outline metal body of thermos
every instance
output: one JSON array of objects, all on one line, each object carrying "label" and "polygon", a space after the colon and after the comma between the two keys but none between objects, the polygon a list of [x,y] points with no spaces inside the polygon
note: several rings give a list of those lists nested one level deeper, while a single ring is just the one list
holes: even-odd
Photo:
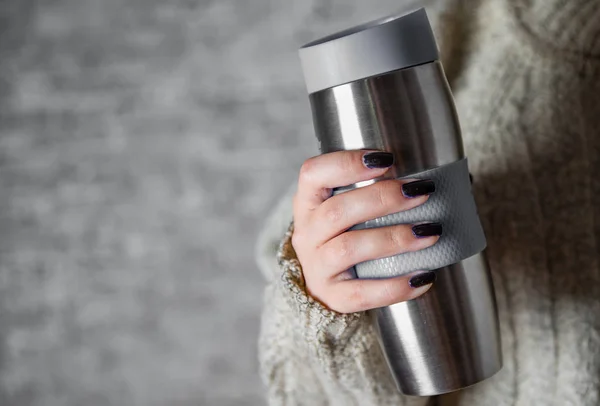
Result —
[{"label": "metal body of thermos", "polygon": [[[428,292],[417,299],[374,310],[372,314],[383,352],[400,391],[406,394],[419,396],[436,395],[470,386],[495,374],[502,364],[496,303],[490,274],[483,250],[485,243],[472,202],[466,169],[445,169],[466,161],[454,102],[439,58],[436,43],[425,12],[421,9],[410,13],[365,24],[313,42],[301,48],[300,54],[313,115],[314,125],[322,153],[342,150],[363,149],[383,150],[394,153],[395,165],[384,177],[440,176],[438,183],[447,185],[446,190],[439,193],[449,196],[446,201],[439,196],[438,207],[432,206],[430,213],[424,211],[422,221],[432,220],[426,216],[439,215],[455,222],[455,239],[446,251],[430,251],[411,257],[400,256],[357,268],[357,277],[386,277],[407,273],[406,263],[436,269],[437,280]],[[376,180],[342,188],[337,193],[368,185]],[[460,189],[464,196],[457,200],[451,194]],[[373,227],[391,224],[373,222]],[[445,238],[452,239],[452,235],[443,235],[439,243]],[[463,227],[463,216],[470,225]],[[453,217],[453,212],[464,212]],[[477,240],[465,243],[470,238]]]}]

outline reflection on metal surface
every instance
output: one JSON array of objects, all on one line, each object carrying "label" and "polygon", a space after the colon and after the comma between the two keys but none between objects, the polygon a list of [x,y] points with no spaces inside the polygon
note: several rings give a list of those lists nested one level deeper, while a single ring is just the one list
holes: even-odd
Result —
[{"label": "reflection on metal surface", "polygon": [[340,131],[344,134],[343,141],[345,150],[361,149],[365,148],[361,131],[359,118],[359,111],[356,107],[355,100],[352,95],[352,87],[348,86],[343,86],[333,91],[333,96],[335,100],[335,105],[337,109],[337,113],[341,120],[339,121]]},{"label": "reflection on metal surface", "polygon": [[[425,396],[453,391],[476,383],[494,374],[502,365],[495,298],[485,257],[483,252],[454,265],[437,270],[438,279],[428,293],[415,300],[372,311],[385,356],[400,390],[405,394]],[[384,178],[402,177],[463,159],[464,154],[460,130],[452,96],[441,65],[435,62],[389,73],[324,90],[310,95],[314,124],[322,153],[352,149],[373,149],[391,151],[395,157],[395,164]],[[359,187],[365,187],[377,179],[338,189],[337,193]]]},{"label": "reflection on metal surface", "polygon": [[489,377],[499,370],[502,363],[494,294],[489,273],[482,255],[477,255],[459,263],[437,271],[438,278],[429,292],[417,299],[373,311],[388,364],[396,377],[399,388],[404,394],[429,395],[443,393],[469,386]]},{"label": "reflection on metal surface", "polygon": [[346,84],[310,95],[315,131],[320,142],[322,153],[352,149],[380,149],[395,153],[396,163],[394,169],[388,173],[387,177],[397,177],[453,162],[465,157],[456,113],[449,88],[440,63],[436,62],[390,73],[386,75]]}]

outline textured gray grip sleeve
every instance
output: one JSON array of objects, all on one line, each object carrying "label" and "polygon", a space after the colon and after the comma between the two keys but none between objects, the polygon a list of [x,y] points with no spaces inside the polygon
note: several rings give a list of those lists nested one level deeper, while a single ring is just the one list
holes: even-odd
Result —
[{"label": "textured gray grip sleeve", "polygon": [[397,276],[419,270],[432,270],[453,264],[476,254],[486,247],[486,239],[478,215],[474,199],[472,195],[467,162],[466,158],[456,162],[408,176],[407,178],[430,179],[435,182],[436,190],[429,198],[426,203],[410,210],[389,215],[357,225],[351,229],[373,228],[398,224],[411,224],[427,222],[440,222],[443,226],[443,234],[434,246],[419,251],[405,253],[390,257],[365,262],[355,265],[357,278],[383,278]]}]

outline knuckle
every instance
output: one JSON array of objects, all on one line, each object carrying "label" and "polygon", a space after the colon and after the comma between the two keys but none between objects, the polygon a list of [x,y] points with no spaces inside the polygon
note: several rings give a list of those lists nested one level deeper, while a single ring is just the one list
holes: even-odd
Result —
[{"label": "knuckle", "polygon": [[300,169],[299,176],[299,183],[311,183],[315,175],[314,175],[316,164],[315,165],[316,158],[313,157],[306,160],[302,165]]},{"label": "knuckle", "polygon": [[340,263],[342,259],[352,255],[353,247],[352,242],[350,238],[347,234],[342,234],[324,248],[325,250],[324,254],[325,260],[328,264],[333,265]]},{"label": "knuckle", "polygon": [[339,169],[345,173],[352,173],[356,171],[357,165],[357,155],[349,151],[348,153],[341,154],[339,162]]},{"label": "knuckle", "polygon": [[387,207],[389,200],[390,191],[389,182],[380,182],[376,184],[376,193],[373,194],[373,198],[375,199],[375,204],[383,208]]},{"label": "knuckle", "polygon": [[336,223],[340,221],[344,216],[345,211],[343,205],[339,203],[332,203],[325,208],[324,216],[327,221],[331,223]]},{"label": "knuckle", "polygon": [[404,226],[400,226],[396,227],[389,227],[386,231],[386,239],[388,244],[393,247],[398,248],[404,251],[412,245],[413,240],[408,234]]},{"label": "knuckle", "polygon": [[393,284],[391,281],[387,281],[383,286],[383,291],[382,293],[385,301],[391,304],[397,302],[398,302],[398,292],[395,288],[397,284]]},{"label": "knuckle", "polygon": [[383,208],[389,208],[398,207],[404,202],[403,196],[400,189],[396,181],[385,181],[377,183],[377,191],[374,195],[376,199],[376,204]]}]

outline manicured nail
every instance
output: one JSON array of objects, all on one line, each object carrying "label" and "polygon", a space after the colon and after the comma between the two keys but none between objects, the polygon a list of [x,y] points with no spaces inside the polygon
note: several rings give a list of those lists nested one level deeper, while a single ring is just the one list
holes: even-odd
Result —
[{"label": "manicured nail", "polygon": [[366,167],[371,169],[380,168],[387,168],[393,165],[394,161],[394,157],[393,154],[386,152],[372,152],[370,153],[366,153],[363,157],[363,162]]},{"label": "manicured nail", "polygon": [[417,180],[402,185],[402,191],[405,197],[411,198],[431,194],[435,192],[435,183],[431,180]]},{"label": "manicured nail", "polygon": [[413,288],[418,288],[433,283],[436,279],[436,273],[432,271],[428,271],[426,272],[420,273],[414,276],[409,279],[409,286]]},{"label": "manicured nail", "polygon": [[438,223],[427,223],[423,224],[419,224],[412,227],[412,231],[415,237],[420,238],[428,237],[433,236],[438,236],[442,235],[443,227],[442,229],[442,224]]}]

